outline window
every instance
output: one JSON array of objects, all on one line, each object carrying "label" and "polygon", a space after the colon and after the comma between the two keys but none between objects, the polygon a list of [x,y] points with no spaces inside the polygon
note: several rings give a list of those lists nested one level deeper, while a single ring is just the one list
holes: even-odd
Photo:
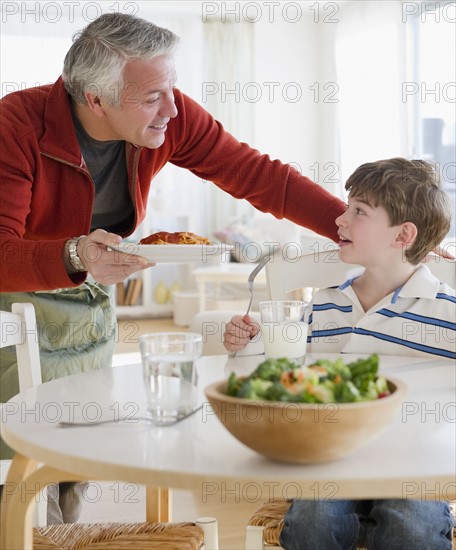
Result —
[{"label": "window", "polygon": [[[348,3],[345,7],[336,33],[335,50],[340,102],[339,107],[340,160],[343,182],[362,163],[395,156],[423,159],[436,162],[441,172],[443,187],[456,209],[456,54],[456,6],[454,2],[441,1],[437,2],[381,2]],[[456,222],[454,218],[447,239],[454,241],[456,236]]]},{"label": "window", "polygon": [[[408,82],[403,91],[403,101],[411,101],[414,132],[413,147],[413,156],[436,162],[440,168],[443,186],[453,203],[453,213],[456,209],[456,122],[456,31],[455,27],[456,17],[456,7],[454,3],[439,2],[433,3],[423,3],[423,9],[415,15],[411,23],[414,74],[412,82]],[[453,223],[448,237],[454,240],[456,235],[456,225],[453,214]]]}]

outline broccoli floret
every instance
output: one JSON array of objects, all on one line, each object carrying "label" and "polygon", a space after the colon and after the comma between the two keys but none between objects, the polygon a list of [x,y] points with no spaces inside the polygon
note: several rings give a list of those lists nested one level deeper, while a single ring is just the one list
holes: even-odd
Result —
[{"label": "broccoli floret", "polygon": [[278,359],[269,359],[260,364],[250,376],[251,379],[255,378],[259,378],[263,380],[276,381],[280,380],[280,377],[283,372],[292,369],[298,368],[298,365],[291,361],[285,358],[280,358]]},{"label": "broccoli floret", "polygon": [[267,399],[266,394],[268,389],[271,385],[271,381],[262,380],[258,378],[252,379],[250,378],[245,380],[245,381],[240,388],[237,393],[237,397],[255,400],[262,400]]},{"label": "broccoli floret", "polygon": [[237,396],[237,394],[242,384],[242,381],[239,377],[238,379],[236,375],[233,371],[228,378],[227,389],[227,394],[231,396]]},{"label": "broccoli floret", "polygon": [[299,393],[294,396],[294,400],[295,402],[304,403],[321,403],[320,397],[314,393],[306,390],[303,390],[303,391]]},{"label": "broccoli floret", "polygon": [[295,400],[295,396],[290,393],[280,382],[273,382],[267,390],[265,399],[273,401],[289,402]]}]

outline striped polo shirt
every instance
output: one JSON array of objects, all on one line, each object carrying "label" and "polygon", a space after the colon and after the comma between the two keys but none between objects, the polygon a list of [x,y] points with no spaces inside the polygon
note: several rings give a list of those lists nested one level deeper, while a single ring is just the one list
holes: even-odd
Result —
[{"label": "striped polo shirt", "polygon": [[312,352],[335,352],[365,354],[377,353],[389,355],[425,356],[456,359],[456,291],[438,280],[423,263],[405,284],[387,296],[369,310],[364,311],[352,287],[353,278],[339,286],[317,291],[310,307],[308,343]]}]

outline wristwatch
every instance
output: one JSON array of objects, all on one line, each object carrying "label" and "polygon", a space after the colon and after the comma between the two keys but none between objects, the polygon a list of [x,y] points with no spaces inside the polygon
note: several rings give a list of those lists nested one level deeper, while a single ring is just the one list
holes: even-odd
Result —
[{"label": "wristwatch", "polygon": [[83,235],[78,237],[71,239],[67,242],[68,246],[69,258],[70,263],[75,270],[79,272],[87,270],[78,254],[77,247],[78,243],[82,237],[86,237]]}]

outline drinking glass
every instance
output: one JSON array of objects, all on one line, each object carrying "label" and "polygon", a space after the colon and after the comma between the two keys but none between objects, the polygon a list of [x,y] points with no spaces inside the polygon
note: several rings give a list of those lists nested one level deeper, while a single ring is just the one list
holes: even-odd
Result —
[{"label": "drinking glass", "polygon": [[305,314],[308,306],[308,302],[300,301],[264,301],[259,303],[261,319],[261,326],[266,358],[279,358],[283,357],[294,360],[299,363],[303,363],[305,358],[307,341],[308,325],[305,321]]},{"label": "drinking glass", "polygon": [[191,412],[195,408],[197,401],[197,380],[196,361],[201,357],[202,349],[202,335],[194,333],[184,333],[163,332],[142,335],[139,340],[143,367],[143,375],[146,392],[148,412],[153,422],[158,425],[164,425],[172,423]]}]

